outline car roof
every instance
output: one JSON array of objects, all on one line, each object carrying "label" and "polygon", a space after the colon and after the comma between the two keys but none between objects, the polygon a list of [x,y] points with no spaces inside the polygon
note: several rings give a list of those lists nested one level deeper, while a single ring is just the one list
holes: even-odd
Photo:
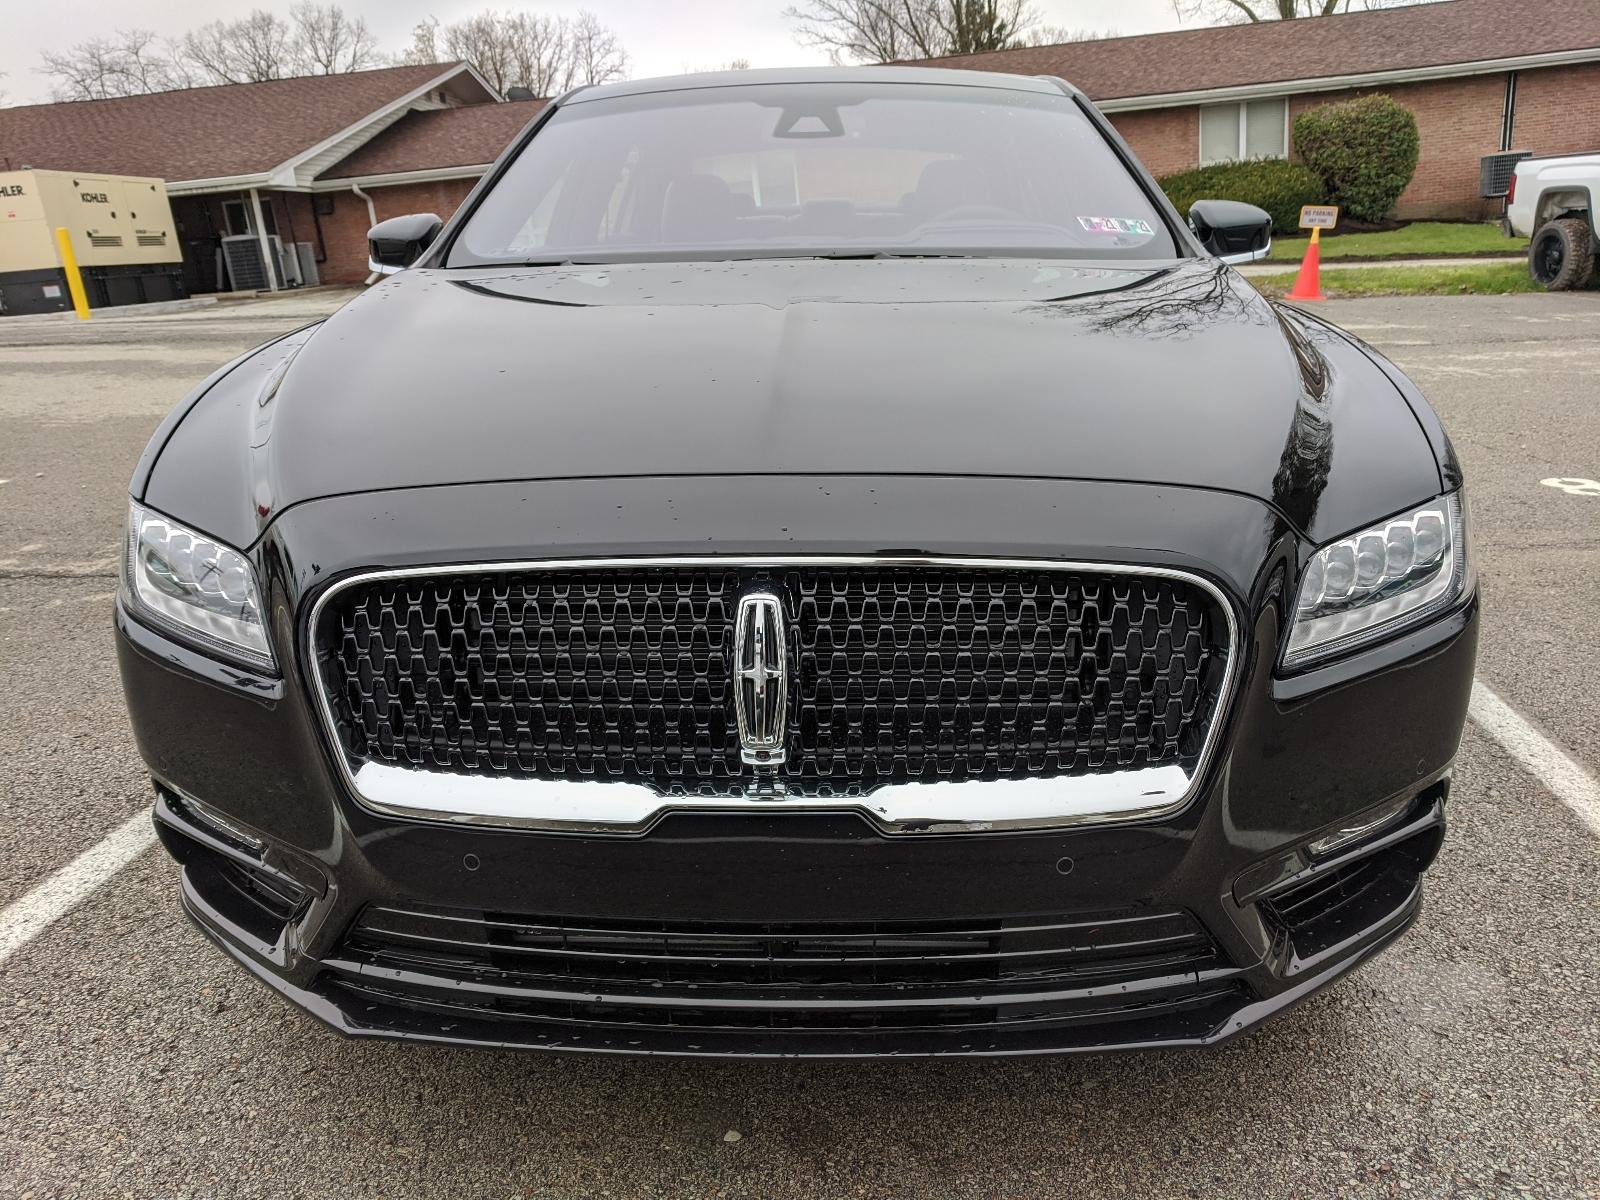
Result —
[{"label": "car roof", "polygon": [[959,86],[1040,93],[1077,93],[1066,81],[1047,77],[952,69],[891,66],[779,68],[734,70],[659,77],[580,87],[560,99],[563,104],[616,97],[707,88],[764,85],[847,83],[909,84]]}]

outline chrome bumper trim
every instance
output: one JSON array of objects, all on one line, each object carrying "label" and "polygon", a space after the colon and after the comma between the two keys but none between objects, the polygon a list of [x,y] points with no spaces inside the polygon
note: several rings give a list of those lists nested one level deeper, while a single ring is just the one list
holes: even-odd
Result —
[{"label": "chrome bumper trim", "polygon": [[[854,812],[870,820],[885,834],[908,835],[1043,830],[1074,826],[1154,820],[1176,814],[1192,799],[1214,755],[1238,678],[1240,650],[1235,609],[1217,585],[1189,571],[1136,564],[972,557],[786,556],[712,556],[561,559],[461,564],[363,572],[336,581],[317,598],[306,627],[302,656],[328,743],[356,802],[375,814],[419,820],[575,834],[641,835],[670,812]],[[352,760],[344,750],[316,658],[316,633],[326,603],[348,587],[370,582],[453,575],[560,570],[705,566],[752,567],[922,567],[1047,571],[1173,579],[1201,589],[1214,600],[1226,620],[1228,657],[1216,706],[1192,774],[1175,765],[1104,774],[1015,780],[891,784],[856,798],[791,797],[753,777],[747,794],[721,797],[669,796],[643,785],[598,781],[569,782],[430,771]]]},{"label": "chrome bumper trim", "polygon": [[860,798],[793,797],[754,788],[745,796],[670,797],[640,784],[535,780],[422,771],[366,761],[355,771],[354,787],[367,808],[392,816],[586,834],[643,834],[670,812],[855,812],[869,819],[887,834],[917,834],[998,832],[1159,817],[1178,810],[1187,799],[1190,779],[1176,764],[1110,775],[991,781],[885,785]]}]

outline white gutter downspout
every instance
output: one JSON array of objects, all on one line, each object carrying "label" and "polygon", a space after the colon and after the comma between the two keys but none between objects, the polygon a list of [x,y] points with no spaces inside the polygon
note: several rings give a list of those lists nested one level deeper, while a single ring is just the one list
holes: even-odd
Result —
[{"label": "white gutter downspout", "polygon": [[[359,184],[352,182],[350,186],[353,194],[365,202],[369,217],[369,229],[378,223],[373,200],[370,195],[363,191]],[[371,285],[382,276],[377,272],[372,272],[364,281],[364,285]]]},{"label": "white gutter downspout", "polygon": [[249,193],[262,262],[270,290],[274,292],[281,289],[278,280],[279,264],[275,261],[264,225],[264,217],[257,188],[250,188]]}]

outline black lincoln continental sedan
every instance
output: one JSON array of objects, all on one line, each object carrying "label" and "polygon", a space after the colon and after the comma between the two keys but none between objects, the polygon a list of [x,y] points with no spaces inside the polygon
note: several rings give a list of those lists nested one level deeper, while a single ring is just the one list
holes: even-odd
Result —
[{"label": "black lincoln continental sedan", "polygon": [[1421,877],[1439,849],[1475,656],[1477,604],[1459,467],[1438,420],[1407,378],[1352,336],[1260,296],[1227,263],[1263,253],[1271,225],[1259,210],[1217,200],[1180,219],[1104,117],[1061,80],[874,67],[707,75],[580,89],[547,106],[451,218],[396,217],[371,231],[376,285],[329,318],[246,354],[204,381],[161,426],[134,475],[117,628],[121,670],[165,845],[182,865],[182,903],[203,932],[259,979],[345,1034],[582,1051],[750,1056],[1014,1054],[1215,1043],[1291,1005],[1396,940],[1419,915]]}]

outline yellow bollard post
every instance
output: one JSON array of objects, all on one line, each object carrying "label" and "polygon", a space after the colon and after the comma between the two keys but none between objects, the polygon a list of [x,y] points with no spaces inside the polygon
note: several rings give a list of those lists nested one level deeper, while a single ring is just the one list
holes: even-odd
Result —
[{"label": "yellow bollard post", "polygon": [[72,248],[70,232],[66,227],[58,227],[55,232],[62,265],[66,274],[69,291],[77,315],[80,320],[90,320],[90,312],[79,268]]}]

